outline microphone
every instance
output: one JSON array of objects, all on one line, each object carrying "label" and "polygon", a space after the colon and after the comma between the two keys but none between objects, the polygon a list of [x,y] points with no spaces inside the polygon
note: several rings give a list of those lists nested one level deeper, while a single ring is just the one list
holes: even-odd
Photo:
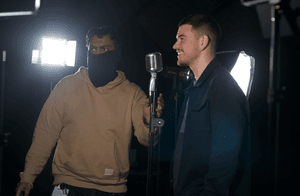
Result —
[{"label": "microphone", "polygon": [[158,52],[154,52],[156,53],[151,53],[147,54],[145,59],[146,61],[146,68],[148,72],[157,72],[155,73],[162,71],[163,69],[162,62],[162,58],[160,53]]},{"label": "microphone", "polygon": [[179,80],[184,80],[182,81],[187,82],[189,81],[194,77],[193,73],[190,68],[186,66],[187,67],[173,67],[167,66],[165,70],[165,71],[161,72],[163,73],[163,77],[168,78],[172,78],[176,77]]},{"label": "microphone", "polygon": [[146,70],[151,73],[151,78],[149,88],[149,96],[151,97],[153,92],[155,91],[155,82],[157,75],[157,73],[163,70],[162,59],[161,54],[158,52],[154,52],[156,53],[151,53],[147,54],[145,58],[146,64]]}]

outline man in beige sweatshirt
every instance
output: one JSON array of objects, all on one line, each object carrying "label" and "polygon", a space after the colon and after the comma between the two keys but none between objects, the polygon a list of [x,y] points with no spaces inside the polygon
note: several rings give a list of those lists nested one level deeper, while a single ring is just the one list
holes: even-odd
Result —
[{"label": "man in beige sweatshirt", "polygon": [[[87,36],[88,58],[88,68],[82,67],[74,74],[65,77],[56,85],[43,107],[37,122],[32,143],[26,157],[24,170],[20,175],[21,179],[16,190],[16,196],[20,196],[22,191],[27,196],[33,187],[33,183],[44,167],[56,143],[57,145],[52,165],[52,171],[54,178],[53,185],[56,185],[52,195],[84,196],[113,195],[124,196],[127,191],[126,184],[130,166],[128,157],[132,135],[133,133],[142,145],[148,146],[150,114],[149,100],[140,87],[128,81],[122,71],[121,48],[119,38],[115,30],[109,27],[89,29]],[[156,115],[160,116],[163,108],[163,101],[161,93],[157,101]]]}]

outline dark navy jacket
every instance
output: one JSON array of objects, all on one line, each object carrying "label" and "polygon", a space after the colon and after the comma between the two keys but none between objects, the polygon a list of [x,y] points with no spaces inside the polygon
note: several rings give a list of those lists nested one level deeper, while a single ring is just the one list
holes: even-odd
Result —
[{"label": "dark navy jacket", "polygon": [[[184,99],[182,107],[180,111],[178,122],[178,130],[179,132],[184,115],[187,99],[189,96],[189,102],[184,134],[177,182],[175,188],[174,196],[250,196],[251,163],[250,148],[250,115],[248,102],[244,94],[232,76],[221,64],[216,57],[209,64],[200,77],[195,85],[192,82],[190,86],[184,90]],[[173,164],[171,164],[170,173],[171,171],[170,179],[171,185],[173,177]],[[174,136],[178,137],[178,133]]]}]

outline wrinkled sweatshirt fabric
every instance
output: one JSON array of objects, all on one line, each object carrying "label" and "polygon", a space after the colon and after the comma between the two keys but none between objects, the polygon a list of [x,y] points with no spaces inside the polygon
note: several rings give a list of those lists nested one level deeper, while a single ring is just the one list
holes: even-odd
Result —
[{"label": "wrinkled sweatshirt fabric", "polygon": [[26,156],[24,172],[21,173],[21,182],[28,182],[32,184],[36,178],[42,171],[48,159],[55,144],[57,144],[52,165],[52,171],[54,178],[53,185],[64,183],[74,186],[99,190],[107,192],[122,193],[127,191],[126,183],[130,168],[129,161],[129,153],[132,134],[134,134],[142,145],[148,146],[149,130],[149,126],[145,125],[143,119],[143,110],[147,97],[140,87],[128,81],[123,72],[118,71],[118,77],[106,85],[102,87],[95,88],[88,77],[87,68],[81,66],[75,74],[67,76],[57,83],[44,105],[40,114],[34,131],[32,144]]}]

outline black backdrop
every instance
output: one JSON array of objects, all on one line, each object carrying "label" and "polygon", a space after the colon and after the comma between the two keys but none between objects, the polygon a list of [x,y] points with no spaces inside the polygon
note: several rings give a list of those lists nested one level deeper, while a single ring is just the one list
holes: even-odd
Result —
[{"label": "black backdrop", "polygon": [[[124,61],[126,65],[125,73],[128,79],[137,84],[148,94],[148,89],[150,74],[146,72],[144,59],[146,54],[156,51],[162,52],[164,66],[176,66],[176,53],[172,49],[177,31],[177,24],[181,18],[192,12],[197,12],[210,14],[218,20],[222,29],[222,37],[218,51],[231,50],[244,51],[255,58],[256,64],[255,75],[249,100],[251,112],[252,168],[252,187],[253,195],[273,195],[273,184],[274,146],[270,146],[268,142],[267,125],[267,108],[266,99],[268,84],[269,52],[270,40],[263,38],[257,15],[254,7],[247,8],[240,5],[240,1],[185,1],[181,0],[173,1],[141,1],[134,0],[126,2],[86,1],[77,1],[71,3],[67,1],[42,1],[42,6],[37,16],[31,16],[0,18],[0,29],[1,51],[6,49],[7,53],[5,84],[4,131],[12,133],[3,156],[2,195],[14,195],[16,186],[19,181],[19,172],[23,171],[26,154],[31,144],[32,136],[36,121],[43,105],[50,93],[50,82],[54,85],[64,76],[74,73],[81,66],[86,66],[85,34],[90,27],[110,24],[115,26],[125,36],[124,43],[126,49]],[[296,189],[298,167],[296,167],[296,143],[299,136],[299,121],[298,82],[299,64],[297,60],[300,44],[299,36],[282,37],[281,48],[281,67],[282,83],[287,89],[284,93],[284,98],[281,102],[279,153],[279,193],[285,195],[291,195]],[[48,70],[31,64],[31,53],[38,45],[40,38],[45,35],[52,36],[59,36],[77,41],[76,63],[74,68],[61,68],[55,71],[50,75]],[[166,123],[162,137],[162,146],[163,180],[167,179],[169,162],[171,157],[174,143],[174,91],[172,91],[172,80],[160,78],[158,82],[158,90],[163,93],[166,105],[163,117]],[[50,160],[34,184],[31,196],[50,195],[51,171]],[[142,170],[146,168],[147,148],[141,146],[133,137],[132,148],[138,149],[137,158],[141,166],[136,168]],[[130,178],[129,193],[139,192],[142,196],[146,191],[145,186],[135,186],[146,178]],[[154,17],[158,10],[162,12],[159,19]],[[10,6],[19,5],[18,1],[10,4]]]}]

